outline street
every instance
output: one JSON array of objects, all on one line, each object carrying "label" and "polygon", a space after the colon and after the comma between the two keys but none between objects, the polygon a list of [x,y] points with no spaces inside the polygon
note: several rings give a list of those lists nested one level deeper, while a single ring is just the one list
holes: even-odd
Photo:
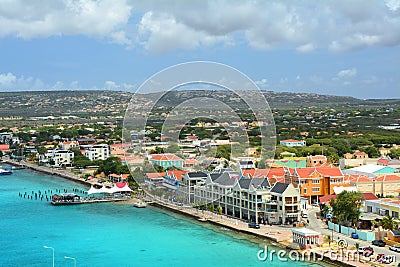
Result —
[{"label": "street", "polygon": [[[333,232],[333,240],[337,241],[341,239],[345,240],[348,244],[349,247],[355,245],[355,243],[360,243],[360,248],[363,247],[369,246],[374,249],[374,253],[372,257],[374,260],[379,253],[387,255],[394,255],[396,260],[391,264],[386,266],[397,266],[398,262],[400,259],[400,253],[389,250],[389,246],[387,245],[384,247],[379,247],[372,245],[370,241],[365,241],[358,239],[354,239],[346,235],[335,232]],[[332,236],[332,230],[329,230],[327,225],[320,219],[318,219],[316,215],[319,210],[317,207],[313,207],[307,211],[309,223],[308,228],[318,232],[324,235]]]}]

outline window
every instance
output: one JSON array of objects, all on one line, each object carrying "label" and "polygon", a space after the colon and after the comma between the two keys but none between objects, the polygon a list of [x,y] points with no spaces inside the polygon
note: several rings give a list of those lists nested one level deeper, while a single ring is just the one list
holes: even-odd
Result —
[{"label": "window", "polygon": [[320,182],[320,180],[318,179],[312,179],[312,184],[319,184]]},{"label": "window", "polygon": [[301,180],[300,183],[301,184],[303,185],[307,183],[307,181],[305,180]]},{"label": "window", "polygon": [[307,194],[307,188],[304,188],[303,190],[303,194]]},{"label": "window", "polygon": [[312,190],[312,192],[320,192],[320,188],[318,187],[313,187]]}]

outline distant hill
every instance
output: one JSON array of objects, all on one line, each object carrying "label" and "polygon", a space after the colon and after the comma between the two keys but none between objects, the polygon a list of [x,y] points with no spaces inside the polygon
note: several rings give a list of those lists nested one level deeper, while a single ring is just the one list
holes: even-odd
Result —
[{"label": "distant hill", "polygon": [[[0,117],[19,116],[23,117],[72,115],[81,116],[92,116],[123,115],[126,107],[133,95],[132,93],[118,91],[100,90],[85,90],[80,91],[40,91],[18,92],[0,92]],[[400,106],[400,99],[377,99],[363,100],[351,97],[298,93],[262,91],[271,108],[276,109],[289,109],[303,107],[313,107],[342,109],[364,107],[375,107],[389,106],[395,108]],[[238,108],[246,108],[246,105],[231,92],[224,90],[193,90],[189,91],[174,91],[166,93],[157,93],[140,95],[141,99],[153,100],[162,96],[158,105],[166,107],[172,107],[186,100],[198,97],[211,97],[220,101],[226,104],[232,105]],[[249,90],[248,94],[254,93]]]}]

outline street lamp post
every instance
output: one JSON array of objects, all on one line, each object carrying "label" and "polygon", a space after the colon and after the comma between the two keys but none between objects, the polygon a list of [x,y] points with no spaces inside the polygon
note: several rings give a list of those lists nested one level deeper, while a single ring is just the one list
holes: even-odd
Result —
[{"label": "street lamp post", "polygon": [[47,246],[43,246],[43,248],[47,249],[51,249],[52,251],[52,267],[54,267],[55,266],[54,261],[54,248],[52,247]]},{"label": "street lamp post", "polygon": [[65,259],[72,259],[74,262],[74,267],[76,267],[76,258],[71,257],[67,256],[64,256]]}]

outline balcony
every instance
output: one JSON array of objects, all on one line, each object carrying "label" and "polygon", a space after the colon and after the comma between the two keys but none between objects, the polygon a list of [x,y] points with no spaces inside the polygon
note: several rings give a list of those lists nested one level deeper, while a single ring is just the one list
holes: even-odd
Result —
[{"label": "balcony", "polygon": [[299,205],[300,203],[296,201],[289,201],[285,202],[285,205]]}]

